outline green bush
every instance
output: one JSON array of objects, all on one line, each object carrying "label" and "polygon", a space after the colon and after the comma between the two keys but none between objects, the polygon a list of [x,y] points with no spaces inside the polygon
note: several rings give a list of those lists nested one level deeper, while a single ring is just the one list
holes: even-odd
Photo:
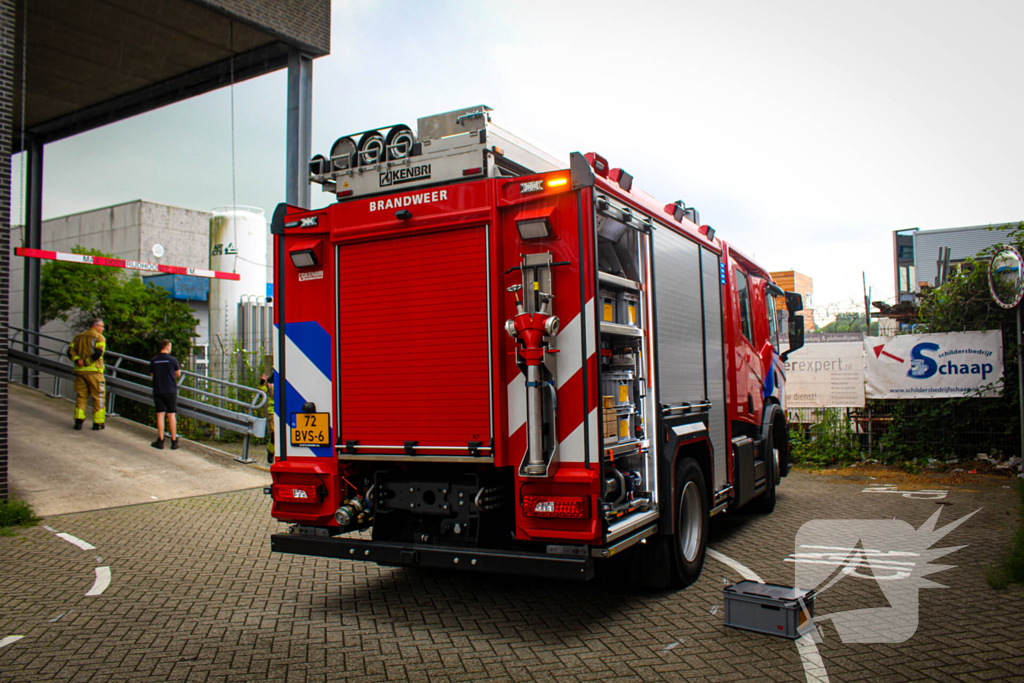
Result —
[{"label": "green bush", "polygon": [[0,535],[7,536],[13,534],[13,528],[30,526],[38,523],[41,519],[36,517],[30,506],[25,502],[12,499],[8,501],[0,501]]},{"label": "green bush", "polygon": [[797,425],[792,426],[790,437],[792,463],[819,467],[850,462],[858,459],[859,455],[851,418],[841,409],[826,409],[820,412],[820,421],[805,429]]}]

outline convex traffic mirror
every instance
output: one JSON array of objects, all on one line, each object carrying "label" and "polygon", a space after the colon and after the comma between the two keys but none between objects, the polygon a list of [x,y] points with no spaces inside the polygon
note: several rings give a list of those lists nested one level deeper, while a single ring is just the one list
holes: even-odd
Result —
[{"label": "convex traffic mirror", "polygon": [[1014,247],[1005,247],[996,253],[992,258],[989,269],[989,285],[991,294],[998,305],[1004,308],[1014,308],[1024,296],[1024,278],[1022,278],[1022,266],[1024,262],[1019,252]]}]

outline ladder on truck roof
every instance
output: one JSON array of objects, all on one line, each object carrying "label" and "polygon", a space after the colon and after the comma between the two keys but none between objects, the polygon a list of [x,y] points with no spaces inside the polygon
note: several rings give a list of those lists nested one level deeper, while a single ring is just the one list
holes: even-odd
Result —
[{"label": "ladder on truck roof", "polygon": [[492,120],[492,109],[485,104],[417,119],[417,135],[407,126],[399,124],[341,137],[332,146],[329,157],[317,154],[309,163],[309,180],[343,200],[407,190],[423,186],[489,177],[511,177],[568,168],[567,162],[524,140]]}]

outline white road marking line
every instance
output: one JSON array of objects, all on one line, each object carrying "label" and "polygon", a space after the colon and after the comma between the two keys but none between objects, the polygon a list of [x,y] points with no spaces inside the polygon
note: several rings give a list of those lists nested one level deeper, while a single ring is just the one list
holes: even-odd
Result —
[{"label": "white road marking line", "polygon": [[744,579],[754,581],[758,583],[765,583],[758,575],[737,561],[729,557],[710,548],[707,548],[707,554],[714,559],[734,569]]},{"label": "white road marking line", "polygon": [[25,636],[19,635],[11,636],[0,639],[0,648],[10,645],[14,643],[23,638]]},{"label": "white road marking line", "polygon": [[88,550],[95,549],[95,547],[89,543],[67,533],[57,533],[56,535],[66,541],[78,547],[83,550]]},{"label": "white road marking line", "polygon": [[70,611],[67,611],[63,613],[49,620],[48,619],[48,623],[54,623],[61,619],[64,616],[70,613]]},{"label": "white road marking line", "polygon": [[944,499],[948,495],[948,490],[929,489],[925,489],[910,491],[899,491],[896,485],[872,485],[862,490],[862,493],[889,493],[900,494],[905,498],[911,499],[934,500]]},{"label": "white road marking line", "polygon": [[109,566],[95,568],[96,577],[92,588],[84,595],[89,596],[97,596],[102,594],[109,586],[111,582],[111,571]]},{"label": "white road marking line", "polygon": [[795,642],[801,657],[807,683],[829,683],[829,679],[823,662],[813,637],[813,631],[799,638]]},{"label": "white road marking line", "polygon": [[681,641],[677,641],[672,643],[665,647],[662,651],[665,652],[669,651],[673,649],[679,645]]},{"label": "white road marking line", "polygon": [[[807,683],[829,683],[829,679],[822,659],[818,651],[817,646],[813,638],[813,631],[795,641],[799,652]],[[736,570],[742,578],[760,583],[765,583],[756,573],[737,561],[717,551],[707,548],[707,554],[714,559]]]}]

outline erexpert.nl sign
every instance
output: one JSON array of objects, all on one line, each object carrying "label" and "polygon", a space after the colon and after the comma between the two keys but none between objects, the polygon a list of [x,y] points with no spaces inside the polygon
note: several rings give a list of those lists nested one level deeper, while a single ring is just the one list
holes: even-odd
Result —
[{"label": "erexpert.nl sign", "polygon": [[806,345],[790,355],[785,363],[787,408],[863,407],[865,403],[862,334],[807,334]]},{"label": "erexpert.nl sign", "polygon": [[892,399],[911,398],[945,398],[959,396],[995,397],[1001,395],[1003,374],[1002,335],[1000,331],[910,335],[891,337],[865,337],[864,345],[866,394],[870,398]]}]

